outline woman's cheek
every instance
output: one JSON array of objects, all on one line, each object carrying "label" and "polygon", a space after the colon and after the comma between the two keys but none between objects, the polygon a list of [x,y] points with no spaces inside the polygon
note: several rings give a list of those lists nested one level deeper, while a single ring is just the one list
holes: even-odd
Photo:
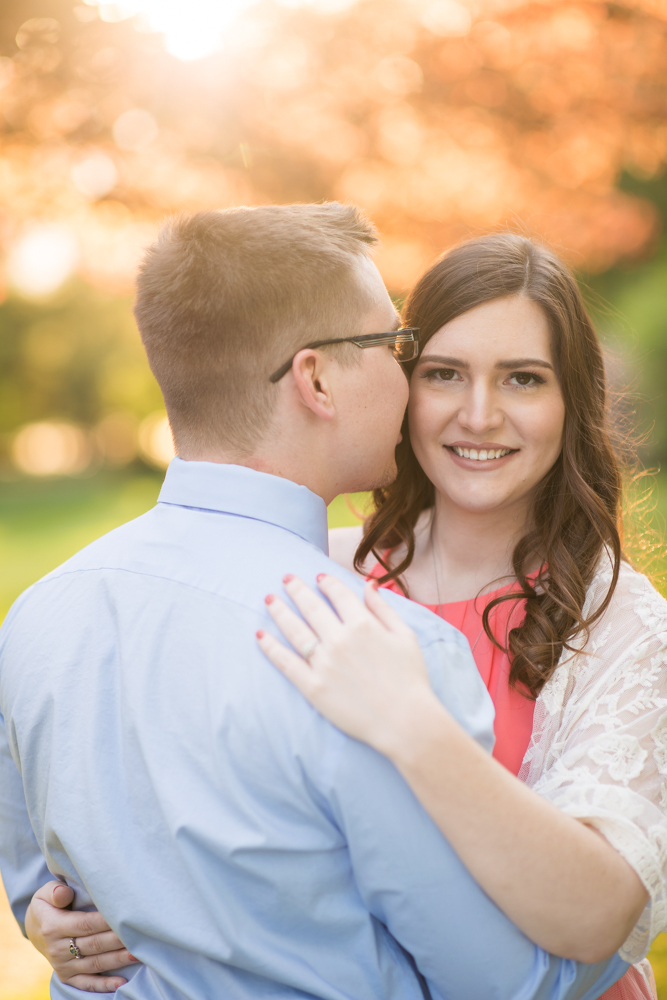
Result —
[{"label": "woman's cheek", "polygon": [[564,409],[557,403],[552,407],[547,407],[540,412],[533,412],[532,419],[526,419],[522,428],[522,435],[539,465],[546,467],[545,471],[549,470],[556,461],[562,449],[564,422]]},{"label": "woman's cheek", "polygon": [[436,400],[428,393],[412,389],[408,409],[411,439],[413,446],[417,442],[422,446],[427,446],[433,443],[437,444],[447,420],[441,400]]},{"label": "woman's cheek", "polygon": [[543,419],[539,422],[540,436],[540,441],[547,450],[556,452],[556,458],[562,446],[565,413],[563,401],[560,394],[551,401],[551,405],[544,408]]}]

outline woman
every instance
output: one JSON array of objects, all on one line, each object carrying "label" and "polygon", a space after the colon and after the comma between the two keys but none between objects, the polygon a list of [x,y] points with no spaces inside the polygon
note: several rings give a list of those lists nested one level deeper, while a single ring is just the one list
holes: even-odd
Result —
[{"label": "woman", "polygon": [[[643,579],[622,562],[617,526],[621,479],[605,422],[604,378],[600,350],[572,278],[554,256],[518,237],[499,236],[471,242],[445,256],[419,282],[406,307],[408,323],[422,328],[423,350],[412,371],[409,419],[399,451],[399,475],[394,485],[379,492],[363,538],[347,530],[332,536],[332,555],[350,565],[358,541],[357,565],[383,585],[403,589],[463,630],[497,707],[496,765],[452,725],[430,692],[414,642],[370,587],[367,612],[329,576],[320,584],[346,621],[345,626],[296,579],[285,585],[320,639],[309,666],[266,634],[259,638],[264,651],[332,721],[391,756],[482,886],[531,938],[556,953],[593,962],[621,947],[629,960],[641,959],[652,937],[665,926],[661,846],[666,821],[659,800],[659,767],[638,761],[667,706],[662,658],[667,637],[667,607]],[[297,649],[316,637],[275,597],[268,608]],[[651,997],[647,974],[637,967],[608,996]],[[30,935],[53,962],[62,961],[67,942],[45,939],[35,918]],[[620,731],[620,749],[604,744],[605,728]],[[542,794],[536,795],[514,779],[525,756],[521,777]],[[96,950],[109,951],[120,943],[108,935]],[[606,717],[591,721],[592,706],[606,705]],[[622,705],[639,690],[634,712]],[[631,684],[622,691],[625,659]],[[613,618],[625,615],[616,635]]]},{"label": "woman", "polygon": [[[332,722],[391,757],[480,884],[529,936],[549,950],[585,960],[617,947],[629,962],[643,958],[654,936],[667,927],[665,900],[667,772],[667,604],[622,557],[619,530],[622,477],[605,410],[604,370],[600,348],[573,278],[552,254],[520,237],[504,235],[472,241],[445,255],[420,281],[407,302],[405,321],[422,329],[422,353],[412,366],[409,417],[398,453],[399,474],[393,485],[375,493],[375,509],[363,529],[332,533],[332,555],[344,564],[363,567],[373,582],[404,592],[463,630],[496,706],[496,759],[540,794],[531,794],[486,758],[453,724],[430,691],[418,651],[403,644],[395,668],[388,669],[404,629],[369,588],[366,613],[338,581],[325,577],[320,586],[346,623],[344,627],[299,581],[291,580],[286,589],[314,630],[310,632],[278,598],[270,598],[269,610],[296,650],[319,640],[308,665],[266,633],[259,640],[264,651]],[[631,969],[606,997],[653,996],[646,962]],[[636,877],[624,883],[621,870],[611,871],[612,856]]]}]

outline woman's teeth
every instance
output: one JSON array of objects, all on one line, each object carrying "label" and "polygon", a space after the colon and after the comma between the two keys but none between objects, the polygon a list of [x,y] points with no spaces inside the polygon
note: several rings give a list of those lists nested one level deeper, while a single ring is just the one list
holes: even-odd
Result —
[{"label": "woman's teeth", "polygon": [[463,448],[453,445],[452,450],[460,457],[480,461],[486,461],[503,457],[509,454],[514,449],[473,449]]}]

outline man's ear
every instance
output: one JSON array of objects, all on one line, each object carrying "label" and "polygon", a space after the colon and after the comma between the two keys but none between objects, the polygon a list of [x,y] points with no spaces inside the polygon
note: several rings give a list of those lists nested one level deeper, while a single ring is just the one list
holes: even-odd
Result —
[{"label": "man's ear", "polygon": [[317,417],[328,421],[333,420],[336,414],[333,395],[332,372],[332,358],[312,349],[304,349],[295,355],[291,369],[295,387],[301,403],[309,409]]}]

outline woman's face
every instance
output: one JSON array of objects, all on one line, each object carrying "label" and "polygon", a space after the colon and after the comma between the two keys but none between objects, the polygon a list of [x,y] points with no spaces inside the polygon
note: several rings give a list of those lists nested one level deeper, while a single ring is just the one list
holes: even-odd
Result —
[{"label": "woman's face", "polygon": [[419,462],[445,503],[479,514],[517,505],[517,516],[526,517],[532,491],[554,464],[561,452],[565,410],[561,389],[555,373],[547,320],[542,308],[528,298],[512,295],[482,304],[444,325],[427,343],[412,375],[408,413],[412,446]]}]

